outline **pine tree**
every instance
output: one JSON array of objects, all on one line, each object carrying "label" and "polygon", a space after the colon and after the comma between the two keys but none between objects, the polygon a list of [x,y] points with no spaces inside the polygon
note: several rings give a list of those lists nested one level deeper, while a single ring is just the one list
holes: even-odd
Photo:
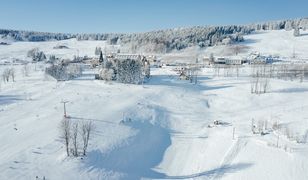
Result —
[{"label": "pine tree", "polygon": [[101,50],[100,53],[99,61],[100,63],[104,62],[103,54]]}]

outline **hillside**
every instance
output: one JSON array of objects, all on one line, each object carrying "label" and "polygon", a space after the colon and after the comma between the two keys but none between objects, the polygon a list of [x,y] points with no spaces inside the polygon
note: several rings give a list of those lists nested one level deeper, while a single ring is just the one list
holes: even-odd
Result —
[{"label": "hillside", "polygon": [[194,46],[205,47],[213,46],[227,42],[230,43],[234,43],[243,41],[242,36],[248,34],[262,30],[286,30],[301,29],[306,30],[308,27],[308,18],[300,18],[298,19],[273,21],[262,23],[257,23],[246,25],[211,26],[200,26],[184,28],[179,28],[155,31],[140,33],[110,33],[76,34],[52,33],[36,32],[26,31],[6,30],[0,29],[0,38],[10,39],[16,41],[29,41],[36,42],[40,41],[61,40],[75,38],[78,40],[102,40],[106,41],[111,45],[117,45],[128,46],[130,51],[134,53],[138,50],[155,53],[162,53],[169,52],[173,50],[179,50]]},{"label": "hillside", "polygon": [[[271,80],[270,92],[263,95],[250,94],[250,79],[245,72],[249,72],[249,68],[241,68],[241,77],[214,77],[211,69],[204,69],[199,75],[198,85],[193,85],[186,81],[179,80],[172,69],[152,69],[152,80],[144,85],[130,85],[93,80],[74,80],[63,82],[57,82],[46,77],[40,68],[33,65],[28,77],[23,77],[16,68],[16,81],[1,85],[0,98],[0,142],[4,145],[0,147],[0,179],[32,179],[36,177],[50,179],[187,179],[279,179],[283,180],[294,179],[307,179],[308,161],[308,143],[296,143],[297,139],[307,138],[308,103],[304,100],[308,97],[307,79],[302,84],[298,81]],[[66,157],[65,148],[61,139],[59,126],[64,114],[62,100],[67,100],[67,114],[73,122],[93,121],[95,129],[91,137],[88,156],[82,158]],[[266,121],[270,133],[263,136],[251,132],[251,121],[258,123]],[[214,120],[223,121],[222,125],[213,125]],[[279,126],[279,130],[274,130],[276,121]],[[127,120],[122,124],[123,117]]]},{"label": "hillside", "polygon": [[[299,60],[308,58],[307,48],[308,40],[308,31],[301,30],[301,36],[297,37],[293,37],[293,31],[279,30],[273,30],[269,31],[260,31],[244,36],[245,41],[238,44],[245,46],[245,51],[241,52],[237,55],[231,50],[232,45],[218,45],[206,48],[202,48],[195,46],[181,50],[175,50],[167,54],[161,53],[147,53],[150,54],[155,54],[166,62],[180,62],[195,61],[196,57],[201,58],[204,56],[208,56],[212,53],[216,56],[235,56],[244,58],[253,52],[258,52],[265,55],[279,56],[286,59],[292,59]],[[69,40],[38,42],[16,42],[10,41],[11,45],[0,45],[0,61],[9,61],[13,59],[26,59],[30,60],[27,56],[28,51],[34,48],[38,48],[48,56],[53,55],[60,58],[69,58],[71,59],[75,56],[94,56],[95,47],[100,47],[108,52],[114,52],[118,49],[120,49],[122,53],[130,53],[126,46],[116,45],[110,45],[105,41],[79,41],[75,39],[69,39]],[[55,49],[53,48],[59,45],[63,45],[68,47],[68,49]],[[141,55],[145,52],[140,51]],[[294,54],[296,58],[293,58]]]},{"label": "hillside", "polygon": [[[308,31],[301,31],[301,36],[295,38],[292,31],[278,30],[274,30],[272,31],[260,31],[244,36],[245,41],[239,44],[247,47],[245,51],[238,54],[244,57],[253,52],[258,52],[264,55],[280,56],[286,58],[291,58],[295,55],[294,59],[308,59],[308,54],[306,50],[308,47]],[[234,52],[229,50],[228,46],[216,46],[214,47],[210,47],[203,51],[208,56],[211,52],[215,55],[222,56],[235,56]]]}]

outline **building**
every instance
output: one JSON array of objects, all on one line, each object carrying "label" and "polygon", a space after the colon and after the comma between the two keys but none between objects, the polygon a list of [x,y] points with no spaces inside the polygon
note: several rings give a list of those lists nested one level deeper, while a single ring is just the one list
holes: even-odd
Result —
[{"label": "building", "polygon": [[239,65],[243,64],[243,61],[240,59],[225,59],[225,64],[230,65]]},{"label": "building", "polygon": [[227,59],[223,57],[218,57],[214,59],[214,64],[226,64],[226,61]]},{"label": "building", "polygon": [[250,64],[266,64],[267,62],[267,58],[264,56],[259,56],[255,58],[250,60]]}]

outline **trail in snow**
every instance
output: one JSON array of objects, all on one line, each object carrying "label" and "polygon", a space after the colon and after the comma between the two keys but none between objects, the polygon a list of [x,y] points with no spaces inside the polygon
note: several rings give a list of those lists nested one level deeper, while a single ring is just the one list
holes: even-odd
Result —
[{"label": "trail in snow", "polygon": [[223,169],[230,167],[233,161],[240,152],[247,144],[248,143],[247,139],[239,137],[229,150],[224,156],[220,166],[221,170],[222,171],[217,171],[213,177],[212,180],[217,180],[222,178],[224,174],[225,173]]}]

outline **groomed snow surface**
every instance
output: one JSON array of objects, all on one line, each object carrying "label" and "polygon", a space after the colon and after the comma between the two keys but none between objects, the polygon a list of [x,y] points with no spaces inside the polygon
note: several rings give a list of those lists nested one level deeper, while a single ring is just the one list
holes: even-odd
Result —
[{"label": "groomed snow surface", "polygon": [[[250,94],[250,77],[213,77],[212,69],[204,69],[197,85],[191,84],[187,81],[180,81],[171,69],[153,69],[151,82],[142,85],[129,85],[93,80],[73,80],[65,82],[57,82],[45,76],[38,67],[35,72],[33,64],[29,78],[18,74],[16,82],[12,83],[1,84],[0,100],[0,143],[0,179],[35,179],[35,177],[51,179],[188,179],[308,179],[308,145],[304,143],[297,143],[276,131],[264,136],[251,134],[251,120],[268,120],[269,126],[273,123],[278,121],[280,126],[288,126],[294,135],[303,135],[308,128],[308,87],[307,82],[276,80],[271,80],[271,88],[269,93],[260,95]],[[63,115],[63,107],[62,100],[68,100],[67,111],[72,121],[81,121],[91,120],[96,126],[91,138],[88,155],[83,158],[66,157],[65,147],[59,133],[59,125]],[[216,119],[226,124],[209,128]],[[276,148],[277,135],[281,135],[277,147]],[[123,118],[127,120],[123,123],[119,123]],[[232,134],[235,127],[235,134],[234,140]]]}]

